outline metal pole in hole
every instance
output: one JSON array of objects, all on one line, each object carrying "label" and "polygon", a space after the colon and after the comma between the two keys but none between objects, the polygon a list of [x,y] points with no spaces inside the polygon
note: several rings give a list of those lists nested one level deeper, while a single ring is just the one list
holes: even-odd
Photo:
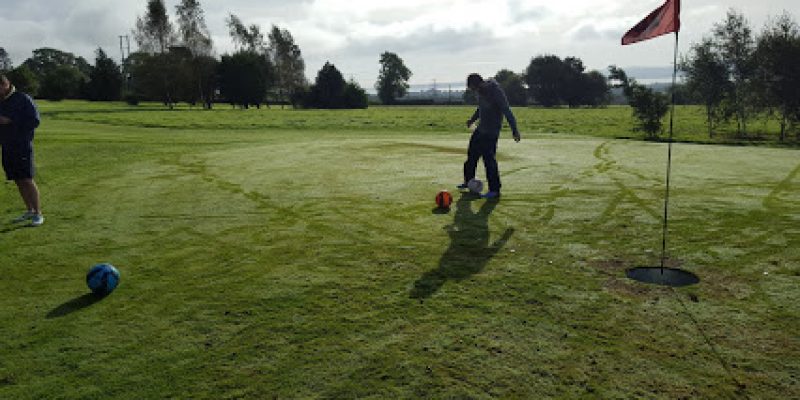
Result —
[{"label": "metal pole in hole", "polygon": [[662,244],[661,260],[660,264],[661,268],[661,274],[663,275],[665,263],[668,231],[668,217],[669,201],[670,187],[671,169],[672,157],[673,135],[673,127],[675,104],[675,91],[677,71],[677,59],[679,34],[676,30],[675,34],[674,67],[672,80],[671,97],[671,104],[670,121],[668,145],[668,154],[666,180],[666,186],[665,199]]}]

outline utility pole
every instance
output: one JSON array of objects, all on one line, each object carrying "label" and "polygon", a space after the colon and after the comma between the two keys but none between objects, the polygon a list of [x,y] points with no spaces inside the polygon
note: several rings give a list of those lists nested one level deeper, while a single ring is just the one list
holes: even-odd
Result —
[{"label": "utility pole", "polygon": [[[127,35],[119,35],[121,58],[120,62],[125,63],[127,59],[130,55],[130,43],[129,36]],[[125,45],[123,45],[123,37],[125,40]],[[126,52],[127,49],[127,54]]]},{"label": "utility pole", "polygon": [[[121,56],[120,65],[124,76],[126,85],[126,90],[130,90],[130,74],[127,62],[130,55],[130,43],[128,35],[119,35]],[[123,37],[125,40],[126,47],[123,46]],[[127,57],[126,54],[126,48],[127,50]]]},{"label": "utility pole", "polygon": [[119,35],[119,40],[121,56],[120,62],[121,64],[124,63],[126,57],[125,56],[125,50],[123,46],[123,38],[126,36],[124,35]]},{"label": "utility pole", "polygon": [[451,105],[452,103],[451,97],[452,91],[451,84],[448,84],[448,105]]}]

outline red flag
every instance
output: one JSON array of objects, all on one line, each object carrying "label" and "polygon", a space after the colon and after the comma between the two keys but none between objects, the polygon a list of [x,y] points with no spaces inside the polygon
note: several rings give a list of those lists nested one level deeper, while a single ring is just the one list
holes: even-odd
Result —
[{"label": "red flag", "polygon": [[622,45],[626,45],[646,40],[672,32],[678,32],[680,29],[680,0],[667,0],[663,5],[655,10],[644,19],[626,33],[622,38]]}]

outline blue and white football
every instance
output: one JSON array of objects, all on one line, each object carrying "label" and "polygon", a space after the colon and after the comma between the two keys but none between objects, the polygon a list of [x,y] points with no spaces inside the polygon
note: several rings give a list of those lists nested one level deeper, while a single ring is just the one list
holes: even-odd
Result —
[{"label": "blue and white football", "polygon": [[89,288],[94,294],[104,296],[110,294],[118,285],[120,278],[120,273],[113,265],[106,263],[101,263],[92,267],[87,274],[86,281]]}]

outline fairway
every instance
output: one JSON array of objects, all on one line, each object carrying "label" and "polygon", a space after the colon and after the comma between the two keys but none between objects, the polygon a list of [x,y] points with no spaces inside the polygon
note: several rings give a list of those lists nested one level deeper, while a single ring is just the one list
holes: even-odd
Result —
[{"label": "fairway", "polygon": [[[469,134],[462,126],[472,108],[437,108],[401,109],[381,108],[359,111],[229,110],[131,111],[123,105],[42,104],[43,122],[36,139],[38,177],[46,223],[40,228],[22,228],[9,222],[21,209],[15,187],[7,181],[0,191],[0,399],[130,399],[399,398],[464,399],[513,398],[799,398],[800,394],[800,161],[798,149],[675,144],[668,263],[699,275],[700,284],[674,290],[626,280],[626,268],[659,265],[667,144],[615,139],[630,132],[603,132],[600,137],[560,134],[536,126],[535,110],[516,110],[524,140],[516,145],[506,127],[497,148],[504,196],[496,203],[457,194]],[[85,274],[92,265],[106,261],[118,267],[122,279],[116,291],[99,301],[86,295]],[[443,188],[455,195],[450,213],[435,213],[434,195]],[[604,116],[620,120],[612,108]],[[602,116],[581,123],[598,123]]]}]

